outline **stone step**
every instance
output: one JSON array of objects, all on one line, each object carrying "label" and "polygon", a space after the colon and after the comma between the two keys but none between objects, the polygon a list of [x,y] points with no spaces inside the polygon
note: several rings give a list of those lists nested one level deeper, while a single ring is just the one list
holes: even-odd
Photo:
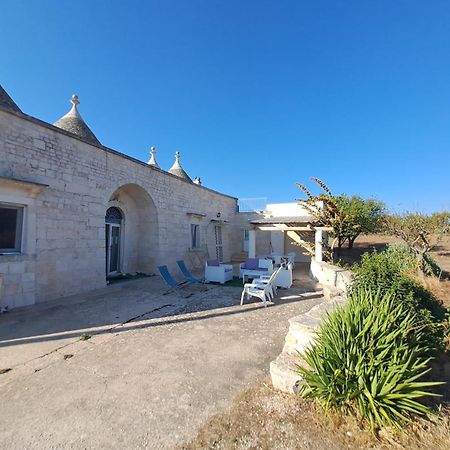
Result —
[{"label": "stone step", "polygon": [[344,291],[345,290],[339,289],[341,288],[326,286],[322,287],[323,291],[323,295],[326,300],[329,301],[337,299],[345,299],[346,295]]},{"label": "stone step", "polygon": [[305,361],[301,358],[301,354],[310,346],[314,339],[318,330],[329,312],[338,306],[343,306],[347,301],[340,297],[334,297],[332,300],[323,302],[315,306],[305,313],[289,319],[289,330],[285,340],[283,351],[270,365],[270,371],[273,386],[281,391],[289,393],[297,393],[296,383],[301,381],[301,376],[298,374],[296,366],[301,365],[304,367],[308,367]]},{"label": "stone step", "polygon": [[297,355],[289,354],[283,352],[275,360],[270,363],[270,372],[273,386],[277,389],[287,393],[294,394],[298,394],[298,387],[297,383],[301,383],[302,379],[301,375],[297,372],[297,365],[304,367],[308,367],[306,363]]},{"label": "stone step", "polygon": [[344,306],[346,303],[346,299],[336,297],[336,298],[330,301],[325,301],[315,306],[309,311],[305,315],[322,320],[334,309],[339,306]]},{"label": "stone step", "polygon": [[314,340],[317,331],[320,327],[324,317],[333,309],[338,305],[342,305],[346,302],[342,300],[334,300],[331,302],[323,302],[315,306],[309,311],[293,318],[289,319],[289,330],[285,340],[283,351],[292,354],[303,353]]},{"label": "stone step", "polygon": [[316,335],[316,331],[312,330],[302,329],[290,327],[289,331],[285,338],[285,342],[283,352],[294,354],[303,353],[313,341]]}]

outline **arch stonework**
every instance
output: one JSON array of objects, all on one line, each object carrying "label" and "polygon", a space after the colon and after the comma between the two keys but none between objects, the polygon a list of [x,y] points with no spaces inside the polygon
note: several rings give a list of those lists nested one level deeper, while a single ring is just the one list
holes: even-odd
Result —
[{"label": "arch stonework", "polygon": [[[176,261],[183,258],[190,267],[197,261],[199,252],[205,256],[216,254],[213,229],[219,218],[223,222],[224,260],[229,260],[241,243],[233,231],[237,214],[236,199],[184,180],[177,176],[127,156],[115,150],[90,144],[62,130],[27,116],[20,116],[0,109],[0,138],[0,144],[9,147],[7,159],[0,159],[0,174],[16,186],[18,179],[41,187],[39,193],[34,191],[33,199],[13,200],[25,207],[23,255],[2,255],[0,271],[3,275],[3,290],[8,294],[8,305],[12,307],[47,301],[99,288],[106,287],[105,270],[106,238],[105,213],[109,206],[117,206],[123,213],[124,240],[122,256],[124,264],[120,269],[125,272],[137,272],[156,273],[156,264],[165,264],[173,271],[177,270]],[[191,247],[191,226],[199,224],[200,249]],[[2,202],[10,202],[3,194]],[[23,163],[33,160],[33,166]]]},{"label": "arch stonework", "polygon": [[121,271],[125,273],[143,272],[148,273],[154,272],[159,255],[159,237],[158,216],[156,206],[150,194],[140,185],[133,183],[129,183],[120,186],[112,193],[106,205],[105,211],[110,207],[116,207],[120,209],[123,215],[122,222],[122,229],[121,252],[122,256]]}]

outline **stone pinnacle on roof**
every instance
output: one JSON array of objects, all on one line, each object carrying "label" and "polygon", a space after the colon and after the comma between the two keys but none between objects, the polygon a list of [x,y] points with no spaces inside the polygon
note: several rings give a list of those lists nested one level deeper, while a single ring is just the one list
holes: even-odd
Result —
[{"label": "stone pinnacle on roof", "polygon": [[88,142],[97,145],[101,145],[97,138],[84,121],[78,111],[77,106],[80,103],[77,95],[72,95],[71,100],[72,106],[71,110],[54,124],[56,126],[75,135]]},{"label": "stone pinnacle on roof", "polygon": [[192,182],[191,178],[190,178],[181,166],[179,161],[180,157],[180,152],[177,151],[175,155],[175,161],[171,168],[169,169],[169,173],[170,173],[179,177],[187,181]]},{"label": "stone pinnacle on roof", "polygon": [[10,111],[12,111],[20,113],[22,112],[15,102],[13,100],[9,95],[3,88],[0,84],[0,107],[1,107]]},{"label": "stone pinnacle on roof", "polygon": [[153,145],[151,148],[150,155],[151,153],[150,161],[149,159],[148,164],[158,168],[160,168],[156,160],[155,153],[156,155],[156,149]]}]

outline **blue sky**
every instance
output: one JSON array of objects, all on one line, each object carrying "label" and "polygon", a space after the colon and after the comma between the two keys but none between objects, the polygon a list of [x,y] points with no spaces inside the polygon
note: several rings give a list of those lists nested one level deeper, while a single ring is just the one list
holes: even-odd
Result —
[{"label": "blue sky", "polygon": [[205,186],[239,197],[267,197],[269,202],[292,201],[302,195],[295,184],[316,176],[327,182],[334,192],[377,197],[393,209],[429,211],[450,209],[450,4],[447,0],[419,1],[251,0],[70,1],[30,1],[11,0],[2,2],[2,26],[0,30],[0,82],[26,113],[52,123],[68,111],[71,93],[79,94],[81,114],[103,144],[147,162],[150,146],[157,146],[157,159],[161,167],[168,170],[178,149],[182,155],[182,165],[192,178],[200,175]]}]

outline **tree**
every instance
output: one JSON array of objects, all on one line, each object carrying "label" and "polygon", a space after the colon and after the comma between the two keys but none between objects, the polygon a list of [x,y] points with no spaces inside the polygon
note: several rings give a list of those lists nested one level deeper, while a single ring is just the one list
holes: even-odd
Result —
[{"label": "tree", "polygon": [[440,275],[441,270],[431,257],[429,253],[442,239],[445,234],[450,233],[450,212],[435,213],[431,215],[426,215],[418,213],[406,213],[402,215],[392,215],[384,217],[384,223],[389,234],[401,238],[406,244],[417,256],[418,273],[422,276],[425,274],[433,275]]},{"label": "tree", "polygon": [[373,233],[379,231],[385,212],[385,207],[383,203],[373,198],[365,199],[358,196],[349,197],[344,194],[335,198],[337,206],[342,214],[342,228],[341,232],[343,240],[348,240],[348,248],[353,248],[354,242],[359,235],[363,233]]},{"label": "tree", "polygon": [[377,230],[381,223],[385,208],[383,203],[374,199],[365,200],[358,196],[347,197],[344,193],[338,196],[334,196],[328,186],[320,180],[313,177],[312,180],[324,191],[318,195],[314,195],[301,183],[296,184],[306,195],[307,199],[299,201],[305,208],[316,220],[318,225],[330,229],[330,235],[332,242],[330,250],[333,255],[336,245],[338,250],[338,255],[343,244],[348,240],[349,246],[351,249],[355,240],[361,233],[368,232],[373,232]]}]

